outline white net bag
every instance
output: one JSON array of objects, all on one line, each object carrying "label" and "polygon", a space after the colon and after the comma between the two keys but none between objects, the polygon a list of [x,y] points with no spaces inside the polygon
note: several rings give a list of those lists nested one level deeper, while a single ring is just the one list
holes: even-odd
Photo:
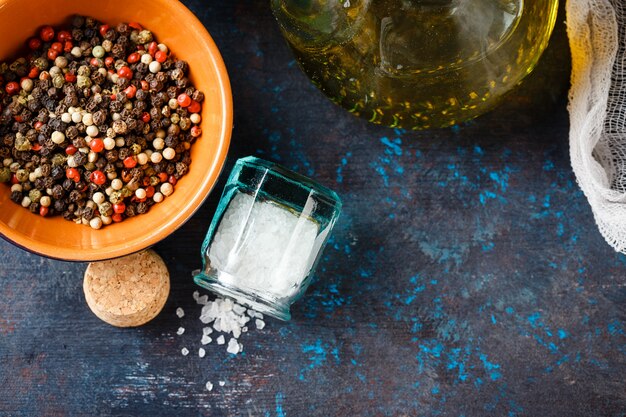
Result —
[{"label": "white net bag", "polygon": [[572,166],[580,186],[588,199],[601,234],[615,250],[626,253],[626,0],[568,0],[566,5],[568,34],[572,55],[572,84],[569,95],[570,129],[570,154]]}]

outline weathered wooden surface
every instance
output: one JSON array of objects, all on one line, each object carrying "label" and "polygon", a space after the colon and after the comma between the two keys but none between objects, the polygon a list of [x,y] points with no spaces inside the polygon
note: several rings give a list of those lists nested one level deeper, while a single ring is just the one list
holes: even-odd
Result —
[{"label": "weathered wooden surface", "polygon": [[[186,2],[205,24],[221,49],[230,72],[235,102],[235,127],[227,171],[237,157],[254,154],[278,161],[336,189],[344,200],[345,210],[318,271],[318,280],[294,309],[291,323],[268,320],[266,328],[242,336],[244,355],[229,356],[224,346],[208,345],[206,358],[197,358],[201,330],[190,272],[200,266],[199,248],[219,196],[217,191],[184,227],[154,248],[165,258],[173,277],[172,294],[161,316],[140,329],[115,329],[101,322],[86,309],[81,286],[85,265],[50,261],[0,241],[0,416],[122,415],[309,416],[624,416],[626,412],[625,257],[613,252],[596,230],[589,207],[575,183],[568,157],[566,99],[569,54],[561,14],[555,36],[537,71],[497,111],[455,129],[410,133],[371,126],[335,107],[312,86],[296,66],[271,17],[268,2],[206,2],[195,0]],[[181,305],[188,314],[179,320],[173,312]],[[211,393],[203,388],[208,379],[216,386]],[[186,358],[179,353],[184,345],[192,351]],[[183,337],[175,334],[180,324],[187,329]]]}]

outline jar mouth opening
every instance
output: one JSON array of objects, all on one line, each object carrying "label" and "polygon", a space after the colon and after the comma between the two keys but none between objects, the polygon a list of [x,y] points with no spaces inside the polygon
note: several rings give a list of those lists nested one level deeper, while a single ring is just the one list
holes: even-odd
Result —
[{"label": "jar mouth opening", "polygon": [[289,183],[297,184],[301,187],[306,189],[321,198],[326,204],[340,211],[342,207],[342,202],[336,192],[322,185],[303,175],[289,169],[277,163],[268,161],[254,156],[250,156],[241,158],[237,161],[236,165],[248,167],[257,170],[265,170],[273,176],[278,177]]},{"label": "jar mouth opening", "polygon": [[203,273],[194,276],[194,282],[198,285],[218,295],[231,298],[240,304],[250,308],[258,312],[275,318],[284,321],[290,321],[291,315],[288,303],[284,303],[279,300],[269,300],[256,293],[252,293],[237,287],[229,285]]}]

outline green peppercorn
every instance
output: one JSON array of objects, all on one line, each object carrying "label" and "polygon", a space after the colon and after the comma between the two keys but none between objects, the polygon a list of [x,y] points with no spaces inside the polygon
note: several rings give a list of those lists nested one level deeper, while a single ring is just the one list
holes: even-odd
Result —
[{"label": "green peppercorn", "polygon": [[24,182],[28,181],[29,177],[29,173],[27,170],[23,169],[18,169],[16,173],[15,174],[19,182]]},{"label": "green peppercorn", "polygon": [[89,67],[85,65],[83,65],[79,67],[77,73],[78,76],[87,76],[87,77],[91,75],[91,71]]},{"label": "green peppercorn", "polygon": [[11,172],[9,168],[7,167],[4,167],[0,168],[0,182],[9,182],[11,178]]},{"label": "green peppercorn", "polygon": [[135,143],[136,144],[131,145],[130,149],[133,154],[136,155],[140,153],[141,153],[142,149],[140,145]]},{"label": "green peppercorn", "polygon": [[65,78],[61,75],[57,75],[53,77],[52,82],[53,86],[56,88],[62,88],[65,83]]},{"label": "green peppercorn", "polygon": [[32,147],[31,143],[28,140],[25,136],[18,132],[16,135],[14,143],[14,148],[18,151],[29,151]]},{"label": "green peppercorn", "polygon": [[55,166],[63,166],[66,162],[67,161],[67,157],[61,154],[56,154],[52,156],[51,161],[52,165]]},{"label": "green peppercorn", "polygon": [[89,77],[87,76],[86,76],[81,75],[77,76],[77,87],[82,88],[80,89],[90,88],[91,86],[91,81]]},{"label": "green peppercorn", "polygon": [[161,182],[157,176],[150,176],[149,181],[151,186],[155,186]]},{"label": "green peppercorn", "polygon": [[98,209],[101,215],[107,216],[111,216],[113,213],[112,203],[104,201],[102,204],[98,205]]},{"label": "green peppercorn", "polygon": [[109,197],[109,201],[113,204],[116,204],[122,201],[123,201],[124,196],[123,198],[121,191],[113,191]]},{"label": "green peppercorn", "polygon": [[33,65],[41,71],[47,69],[49,64],[48,60],[42,57],[38,57],[40,58],[35,59],[33,63]]},{"label": "green peppercorn", "polygon": [[122,197],[124,197],[124,198],[132,196],[135,193],[132,191],[127,187],[124,187],[120,190]]},{"label": "green peppercorn", "polygon": [[145,30],[140,31],[137,36],[137,43],[142,44],[152,42],[153,38],[153,37],[152,33],[148,30],[143,29]]},{"label": "green peppercorn", "polygon": [[28,196],[33,203],[38,203],[40,200],[42,196],[42,192],[37,189],[33,189],[29,192]]}]

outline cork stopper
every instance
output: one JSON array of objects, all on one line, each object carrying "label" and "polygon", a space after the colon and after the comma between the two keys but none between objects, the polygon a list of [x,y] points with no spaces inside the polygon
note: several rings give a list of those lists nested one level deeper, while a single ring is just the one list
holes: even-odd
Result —
[{"label": "cork stopper", "polygon": [[170,288],[169,272],[161,257],[151,250],[145,251],[116,259],[99,262],[90,263],[85,272],[83,287],[87,304],[94,314],[102,320],[114,326],[121,327],[132,327],[144,324],[156,317],[163,307],[169,294]]}]

